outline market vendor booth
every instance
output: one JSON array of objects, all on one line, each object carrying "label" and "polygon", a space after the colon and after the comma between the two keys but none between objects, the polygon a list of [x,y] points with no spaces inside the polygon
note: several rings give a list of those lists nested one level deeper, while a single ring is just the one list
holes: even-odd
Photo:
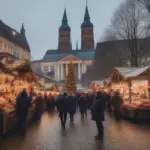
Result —
[{"label": "market vendor booth", "polygon": [[[8,66],[2,66],[5,67],[8,72],[8,70],[12,73],[4,73],[6,72],[1,69],[0,80],[0,94],[1,92],[0,99],[0,130],[1,134],[4,133],[5,133],[17,127],[16,108],[16,99],[19,94],[22,90],[24,88],[26,88],[28,93],[29,94],[34,91],[40,89],[38,86],[39,86],[38,82],[37,82],[36,78],[31,69],[30,64],[25,61],[17,63],[6,65]],[[32,105],[29,110],[29,115],[28,120],[30,121],[32,120],[34,116],[35,106],[34,102],[35,98],[33,94],[33,96]]]},{"label": "market vendor booth", "polygon": [[150,67],[148,66],[149,67],[137,68],[115,68],[111,76],[111,88],[114,90],[119,90],[124,100],[124,105],[123,103],[122,111],[123,115],[130,118],[139,119],[150,119],[150,99],[149,101],[150,96],[149,91],[150,71]]}]

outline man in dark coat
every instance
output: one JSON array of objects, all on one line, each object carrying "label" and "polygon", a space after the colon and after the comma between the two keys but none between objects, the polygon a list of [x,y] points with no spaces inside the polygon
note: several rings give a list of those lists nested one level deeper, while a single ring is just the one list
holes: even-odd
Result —
[{"label": "man in dark coat", "polygon": [[84,116],[88,117],[87,116],[87,101],[85,95],[82,93],[80,97],[78,102],[79,108],[81,115],[81,119],[84,119]]},{"label": "man in dark coat", "polygon": [[27,126],[28,110],[31,103],[30,99],[28,97],[27,93],[25,89],[23,89],[23,90],[18,97],[16,103],[16,113],[19,124],[24,134],[25,133],[26,133]]},{"label": "man in dark coat", "polygon": [[39,120],[41,119],[41,116],[44,110],[44,101],[41,93],[38,93],[38,95],[35,100],[36,112],[36,119]]},{"label": "man in dark coat", "polygon": [[105,120],[104,115],[104,100],[103,96],[101,92],[98,92],[94,103],[93,104],[91,108],[92,120],[94,120],[96,123],[98,131],[98,135],[94,138],[97,140],[103,140],[104,130],[104,128],[102,122]]},{"label": "man in dark coat", "polygon": [[65,129],[65,126],[67,118],[68,107],[68,103],[69,99],[66,92],[61,96],[60,97],[58,101],[59,115],[62,127]]},{"label": "man in dark coat", "polygon": [[74,115],[76,111],[77,105],[77,101],[76,96],[72,93],[71,92],[69,96],[68,109],[70,110],[68,110],[70,114],[70,121],[73,122],[74,120]]},{"label": "man in dark coat", "polygon": [[123,104],[123,100],[121,96],[120,95],[119,91],[116,91],[114,94],[114,96],[112,96],[111,101],[111,103],[114,109],[114,112],[116,120],[119,121],[121,118],[121,105]]}]

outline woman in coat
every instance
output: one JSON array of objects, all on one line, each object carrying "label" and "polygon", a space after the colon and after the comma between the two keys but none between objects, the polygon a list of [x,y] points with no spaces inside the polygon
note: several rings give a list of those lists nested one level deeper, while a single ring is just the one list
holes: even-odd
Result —
[{"label": "woman in coat", "polygon": [[92,120],[94,120],[96,122],[98,133],[96,137],[94,138],[97,140],[103,140],[104,130],[104,128],[102,122],[105,120],[104,115],[104,105],[105,105],[103,96],[101,92],[98,92],[94,103],[93,104],[91,108]]}]

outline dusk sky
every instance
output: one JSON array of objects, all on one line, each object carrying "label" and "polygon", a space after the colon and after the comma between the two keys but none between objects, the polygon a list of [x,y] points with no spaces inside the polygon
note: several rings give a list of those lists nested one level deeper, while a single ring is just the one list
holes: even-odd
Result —
[{"label": "dusk sky", "polygon": [[[80,47],[81,33],[80,26],[83,21],[85,12],[86,0],[0,0],[1,4],[0,5],[0,19],[5,23],[20,32],[21,25],[23,22],[26,30],[26,34],[32,53],[33,59],[42,59],[46,50],[51,49],[57,49],[58,43],[58,29],[61,24],[63,14],[65,5],[66,4],[67,13],[68,17],[68,22],[71,28],[71,35],[73,48],[75,49],[77,39]],[[88,0],[88,6],[90,14],[91,21],[94,25],[95,43],[98,41],[109,24],[114,11],[123,0]]]}]

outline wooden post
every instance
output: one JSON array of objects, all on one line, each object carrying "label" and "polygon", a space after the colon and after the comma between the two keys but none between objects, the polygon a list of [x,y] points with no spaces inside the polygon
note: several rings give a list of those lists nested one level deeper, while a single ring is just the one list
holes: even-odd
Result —
[{"label": "wooden post", "polygon": [[132,88],[131,90],[132,85],[131,80],[128,81],[129,93],[129,101],[130,105],[132,101]]}]

